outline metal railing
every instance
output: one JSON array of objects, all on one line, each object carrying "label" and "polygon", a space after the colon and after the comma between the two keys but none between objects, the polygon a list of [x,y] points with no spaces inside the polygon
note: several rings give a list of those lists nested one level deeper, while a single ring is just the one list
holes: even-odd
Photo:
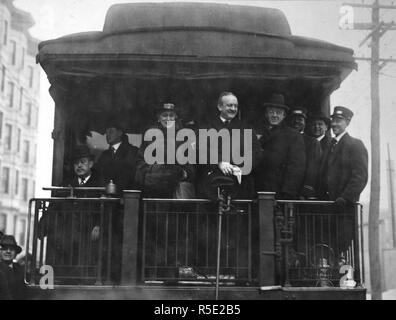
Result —
[{"label": "metal railing", "polygon": [[[142,280],[147,283],[160,281],[167,282],[213,284],[216,278],[218,210],[217,203],[206,200],[178,200],[156,199],[143,199]],[[232,202],[233,209],[223,216],[220,264],[220,279],[223,284],[250,284],[254,281],[253,236],[252,232],[253,224],[253,219],[256,203],[252,201],[241,200]]]},{"label": "metal railing", "polygon": [[[45,265],[52,267],[54,274],[54,284],[93,284],[100,285],[113,282],[119,279],[120,270],[117,270],[121,259],[119,253],[122,239],[118,235],[123,233],[116,228],[120,222],[122,213],[119,207],[120,199],[112,198],[78,198],[68,197],[64,198],[39,198],[31,199],[29,204],[27,253],[32,246],[32,262],[30,280],[32,284],[37,284],[40,268]],[[97,237],[93,230],[96,226]]]},{"label": "metal railing", "polygon": [[[37,284],[40,276],[38,272],[43,265],[49,265],[54,268],[55,284],[97,285],[117,283],[128,285],[158,283],[181,285],[185,284],[212,285],[216,282],[219,209],[217,202],[206,200],[141,199],[139,191],[126,191],[123,199],[109,198],[77,198],[73,197],[32,199],[29,204],[29,216],[27,252],[32,253],[31,284]],[[221,235],[219,279],[222,285],[263,286],[304,286],[339,287],[346,271],[349,279],[352,271],[358,287],[364,284],[362,229],[362,208],[359,204],[341,212],[331,201],[298,201],[274,200],[274,193],[259,193],[258,200],[232,200],[232,209],[223,215]],[[99,225],[99,235],[97,239],[92,238],[92,229]]]},{"label": "metal railing", "polygon": [[364,282],[361,220],[362,222],[362,208],[360,204],[340,209],[333,202],[325,201],[278,201],[274,212],[276,236],[276,246],[281,248],[282,253],[278,260],[277,266],[279,282],[285,286],[302,286],[338,287],[342,285],[343,278],[348,271],[348,279],[353,278],[357,286],[361,286]]}]

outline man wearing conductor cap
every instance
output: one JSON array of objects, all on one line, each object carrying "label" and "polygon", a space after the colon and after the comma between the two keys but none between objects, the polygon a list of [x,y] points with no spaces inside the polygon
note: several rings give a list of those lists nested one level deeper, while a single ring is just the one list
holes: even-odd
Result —
[{"label": "man wearing conductor cap", "polygon": [[346,130],[353,116],[353,112],[346,107],[336,106],[331,117],[331,128],[335,136],[331,141],[328,150],[325,152],[321,166],[321,174],[320,189],[321,197],[325,200],[335,201],[341,209],[358,201],[360,194],[366,186],[368,178],[368,155],[367,150],[361,140],[351,137]]}]

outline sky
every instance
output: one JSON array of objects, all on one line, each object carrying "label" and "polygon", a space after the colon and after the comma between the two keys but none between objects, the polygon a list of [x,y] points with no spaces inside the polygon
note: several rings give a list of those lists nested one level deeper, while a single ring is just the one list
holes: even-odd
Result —
[{"label": "sky", "polygon": [[[369,40],[364,45],[358,46],[369,31],[349,30],[342,30],[339,26],[340,16],[340,9],[344,1],[335,0],[289,1],[266,1],[262,0],[252,1],[199,1],[194,2],[214,2],[251,5],[278,8],[282,10],[288,19],[293,35],[304,36],[323,40],[354,49],[355,57],[370,57]],[[15,0],[14,4],[18,7],[31,13],[36,23],[30,30],[32,35],[40,40],[49,40],[72,33],[102,30],[107,9],[114,3],[139,2],[145,1],[99,0]],[[371,147],[370,138],[371,105],[370,98],[370,69],[369,62],[363,61],[358,61],[358,71],[353,71],[331,98],[331,106],[342,105],[351,109],[355,114],[348,131],[352,136],[362,139],[369,152]],[[381,113],[381,207],[388,208],[387,176],[386,172],[387,146],[389,142],[392,158],[396,158],[396,135],[394,131],[396,123],[396,63],[389,63],[381,70],[380,87]],[[53,127],[53,112],[54,104],[48,93],[49,84],[43,71],[42,73],[41,94],[40,106],[41,110],[39,124],[38,164],[37,195],[44,196],[49,194],[42,193],[41,188],[51,184],[51,158],[47,155],[52,154],[52,145],[51,134]],[[396,58],[396,30],[388,32],[381,37],[381,58]],[[353,13],[355,22],[370,22],[370,10],[355,8]],[[386,22],[396,21],[396,10],[381,10],[380,19]],[[369,200],[370,183],[361,195],[361,201],[366,204]],[[351,0],[347,2],[371,4],[372,0]],[[381,0],[383,4],[396,4],[396,1]]]}]

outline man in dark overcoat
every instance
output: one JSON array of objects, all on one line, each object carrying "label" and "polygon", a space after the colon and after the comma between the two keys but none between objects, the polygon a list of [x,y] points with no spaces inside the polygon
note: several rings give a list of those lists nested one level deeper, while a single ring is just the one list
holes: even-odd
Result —
[{"label": "man in dark overcoat", "polygon": [[285,104],[283,95],[274,93],[269,102],[264,104],[265,112],[265,122],[262,129],[262,135],[259,141],[263,151],[263,158],[255,173],[256,187],[258,191],[262,191],[275,192],[277,198],[284,199],[296,199],[304,177],[306,160],[303,137],[295,130],[285,125],[284,120],[289,107]]},{"label": "man in dark overcoat", "polygon": [[319,141],[321,146],[322,152],[322,157],[323,155],[330,144],[331,138],[330,134],[327,134],[330,127],[330,118],[321,113],[316,113],[310,116],[310,120],[311,134],[317,141]]},{"label": "man in dark overcoat", "polygon": [[307,116],[307,109],[300,107],[291,111],[290,118],[290,126],[299,132],[302,136],[304,140],[306,159],[306,164],[304,180],[299,192],[300,198],[306,199],[313,198],[317,197],[317,178],[319,171],[319,167],[322,154],[320,143],[314,138],[305,133],[306,124]]},{"label": "man in dark overcoat", "polygon": [[326,200],[335,201],[337,205],[343,207],[354,203],[359,200],[360,194],[366,186],[368,179],[368,152],[361,140],[351,137],[346,130],[353,116],[353,112],[346,107],[338,106],[334,108],[334,112],[331,118],[331,127],[335,137],[332,140],[329,148],[324,156],[321,166],[320,181],[320,193],[322,198]]},{"label": "man in dark overcoat", "polygon": [[[40,239],[47,237],[46,259],[46,263],[54,267],[56,275],[60,277],[80,274],[79,266],[96,264],[94,256],[93,250],[88,250],[91,241],[90,238],[93,233],[98,233],[95,226],[99,224],[99,204],[95,203],[67,201],[63,203],[57,202],[51,203],[40,219],[38,227],[38,235]],[[94,164],[94,157],[89,148],[84,145],[75,147],[71,157],[74,175],[65,179],[62,183],[63,187],[83,188],[96,187],[104,187],[104,182],[98,172],[92,169]],[[96,190],[77,190],[74,190],[74,196],[80,198],[96,198],[101,196],[103,192]],[[55,197],[69,197],[71,191],[62,191],[55,192]]]},{"label": "man in dark overcoat", "polygon": [[[217,106],[219,113],[216,117],[208,120],[200,126],[200,129],[214,129],[216,133],[220,133],[221,130],[225,130],[229,134],[230,140],[230,147],[227,154],[223,154],[223,140],[219,139],[218,149],[214,150],[212,145],[207,147],[208,152],[207,156],[208,164],[201,167],[201,181],[198,189],[207,196],[208,192],[208,185],[203,185],[208,181],[206,176],[219,172],[226,176],[236,177],[240,175],[240,182],[235,198],[253,198],[255,195],[254,180],[252,175],[252,171],[259,164],[262,153],[255,133],[252,127],[243,122],[237,117],[239,109],[237,96],[230,92],[224,92],[219,95]],[[233,149],[239,147],[239,154],[249,158],[250,166],[243,162],[239,164],[233,156]],[[218,163],[210,163],[210,156],[209,152],[217,152]],[[245,146],[245,135],[248,134],[246,130],[250,130],[252,139]],[[235,135],[233,137],[233,132],[239,132],[239,141]],[[197,150],[199,154],[203,150]]]},{"label": "man in dark overcoat", "polygon": [[106,138],[109,148],[100,155],[94,167],[107,184],[112,180],[116,187],[118,196],[122,196],[122,190],[128,189],[132,189],[136,187],[135,180],[136,162],[137,158],[138,148],[130,144],[128,140],[128,136],[126,134],[126,127],[119,121],[113,121],[106,127]]},{"label": "man in dark overcoat", "polygon": [[7,292],[7,288],[5,288],[7,295],[4,297],[5,299],[22,300],[26,298],[26,285],[24,279],[24,271],[22,267],[18,264],[14,262],[15,257],[23,250],[17,243],[13,235],[3,235],[0,239],[0,264],[3,264],[0,268],[0,272],[2,272],[6,279],[8,288],[8,294]]}]

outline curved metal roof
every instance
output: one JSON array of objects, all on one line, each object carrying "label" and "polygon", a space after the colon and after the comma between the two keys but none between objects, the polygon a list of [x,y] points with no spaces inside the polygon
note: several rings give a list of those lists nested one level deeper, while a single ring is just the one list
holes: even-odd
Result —
[{"label": "curved metal roof", "polygon": [[[280,10],[268,8],[201,3],[136,3],[114,5],[108,10],[103,31],[75,34],[40,43],[39,48],[38,60],[50,78],[61,75],[92,76],[103,74],[124,76],[179,77],[201,78],[206,76],[204,67],[191,68],[187,73],[183,71],[179,72],[174,68],[158,71],[155,66],[149,67],[141,63],[160,62],[167,64],[212,64],[211,71],[220,75],[226,75],[233,72],[231,66],[239,63],[238,72],[252,76],[265,76],[268,65],[284,68],[291,65],[290,72],[286,72],[284,76],[300,76],[339,77],[341,81],[356,67],[352,50],[326,42],[292,35],[286,18]],[[280,76],[277,71],[267,76]],[[259,64],[264,68],[256,68]]]}]

